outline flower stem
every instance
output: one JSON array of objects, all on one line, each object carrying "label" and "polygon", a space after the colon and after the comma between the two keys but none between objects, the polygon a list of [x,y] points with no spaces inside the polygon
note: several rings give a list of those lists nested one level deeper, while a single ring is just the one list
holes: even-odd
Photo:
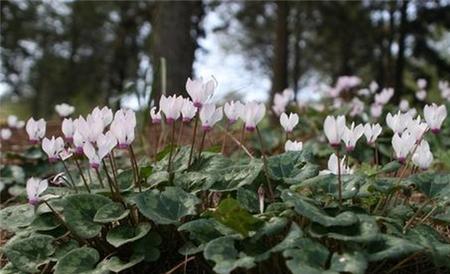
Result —
[{"label": "flower stem", "polygon": [[129,149],[131,157],[132,164],[135,176],[135,186],[137,185],[140,193],[142,190],[140,179],[139,168],[137,162],[136,156],[133,149],[132,145],[130,143],[129,148]]},{"label": "flower stem", "polygon": [[98,168],[95,168],[96,174],[100,184],[103,189],[104,187],[104,185],[99,171]]},{"label": "flower stem", "polygon": [[203,150],[205,139],[207,132],[208,131],[204,130],[202,135],[201,142],[198,154],[198,159],[200,159],[201,155],[201,154]]},{"label": "flower stem", "polygon": [[266,179],[270,197],[273,202],[274,199],[274,195],[271,183],[269,176],[267,160],[264,150],[264,146],[262,136],[258,127],[256,127],[256,131],[258,136],[261,148],[261,155],[262,153],[264,171]]},{"label": "flower stem", "polygon": [[342,187],[341,172],[340,155],[339,151],[339,147],[337,148],[336,149],[337,160],[338,168],[338,191],[339,207],[342,208]]},{"label": "flower stem", "polygon": [[89,192],[87,193],[91,193],[91,191],[87,183],[87,181],[82,170],[80,165],[76,157],[74,157],[74,160],[78,169],[79,169],[80,175],[87,191]]},{"label": "flower stem", "polygon": [[[225,150],[226,143],[227,139],[227,134],[224,134],[223,139],[221,150],[221,154],[224,154]],[[230,127],[230,123],[227,123],[226,130],[225,128],[225,133],[228,133],[228,131]]]},{"label": "flower stem", "polygon": [[195,116],[194,128],[192,140],[191,148],[189,156],[188,167],[191,165],[193,153],[197,131],[199,115],[197,110],[197,112]]},{"label": "flower stem", "polygon": [[172,122],[172,127],[171,142],[169,156],[169,160],[167,172],[169,173],[169,180],[172,181],[172,161],[173,149],[175,145],[175,121]]},{"label": "flower stem", "polygon": [[109,175],[104,159],[102,159],[102,165],[107,178],[108,186],[109,184],[110,191],[112,195],[112,197],[116,197],[117,196],[114,190],[116,188],[112,186],[114,185],[113,184],[110,176]]},{"label": "flower stem", "polygon": [[76,193],[78,193],[78,190],[69,170],[66,164],[65,165],[65,161],[61,159],[61,161],[63,165],[70,180],[72,185],[73,186]]}]

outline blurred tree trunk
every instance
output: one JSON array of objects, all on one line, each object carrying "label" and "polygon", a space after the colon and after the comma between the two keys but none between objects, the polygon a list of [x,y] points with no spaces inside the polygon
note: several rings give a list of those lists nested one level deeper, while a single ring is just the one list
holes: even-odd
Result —
[{"label": "blurred tree trunk", "polygon": [[387,55],[386,76],[386,86],[393,86],[394,84],[393,78],[394,72],[393,70],[394,66],[394,61],[392,57],[392,45],[394,40],[395,34],[395,7],[396,3],[394,2],[389,2],[389,29],[387,51]]},{"label": "blurred tree trunk", "polygon": [[406,35],[407,13],[408,1],[403,1],[402,4],[400,14],[400,28],[399,30],[398,53],[396,65],[395,80],[395,85],[394,102],[398,103],[403,91],[404,85],[403,78],[404,74],[405,58],[405,43]]},{"label": "blurred tree trunk", "polygon": [[273,75],[272,82],[271,95],[270,99],[273,101],[274,94],[283,90],[288,87],[288,19],[289,9],[287,1],[276,1],[276,20],[275,33],[274,50],[274,54],[272,66],[272,71]]},{"label": "blurred tree trunk", "polygon": [[301,10],[300,12],[301,7],[297,7],[295,10],[294,31],[295,31],[294,38],[294,57],[293,55],[294,60],[292,76],[294,95],[294,101],[297,101],[297,97],[299,90],[298,91],[299,87],[298,85],[301,77],[301,52],[300,43],[302,30],[301,21]]},{"label": "blurred tree trunk", "polygon": [[179,94],[186,95],[185,84],[187,77],[191,77],[193,70],[192,68],[195,57],[195,51],[198,46],[197,39],[201,34],[200,23],[203,13],[203,5],[201,1],[176,1],[164,2],[160,1],[155,3],[155,13],[152,17],[152,35],[150,43],[151,58],[153,73],[153,81],[151,98],[154,100],[159,98],[162,92],[161,87],[160,64],[161,57],[164,57],[166,61],[166,94]]}]

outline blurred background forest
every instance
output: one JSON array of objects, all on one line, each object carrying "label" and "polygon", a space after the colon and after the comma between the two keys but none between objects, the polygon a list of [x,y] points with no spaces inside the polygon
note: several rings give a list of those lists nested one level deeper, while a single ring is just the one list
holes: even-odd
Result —
[{"label": "blurred background forest", "polygon": [[[382,87],[395,87],[396,93],[395,100],[410,93],[413,101],[417,78],[428,79],[430,92],[437,89],[438,79],[450,80],[450,0],[418,1],[317,1],[311,2],[259,1],[195,1],[189,2],[163,1],[1,1],[1,66],[0,79],[1,117],[13,112],[24,118],[29,115],[48,117],[54,112],[52,105],[63,102],[74,105],[79,113],[85,112],[94,106],[108,104],[114,107],[126,105],[135,108],[146,108],[165,89],[167,93],[183,93],[186,79],[190,76],[215,76],[220,84],[217,99],[231,97],[270,100],[274,93],[290,87],[304,100],[320,97],[320,84],[332,84],[340,75],[358,75],[367,86],[374,79]],[[161,87],[161,61],[163,56],[165,61],[167,84]]]}]

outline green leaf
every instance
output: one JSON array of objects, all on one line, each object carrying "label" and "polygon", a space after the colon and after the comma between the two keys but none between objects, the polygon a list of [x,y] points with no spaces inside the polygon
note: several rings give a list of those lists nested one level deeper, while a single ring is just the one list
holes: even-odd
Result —
[{"label": "green leaf", "polygon": [[291,249],[287,249],[283,251],[283,255],[286,259],[286,264],[290,271],[295,274],[316,274],[322,273],[325,269],[325,265],[328,259],[329,251],[323,245],[308,238],[301,238],[296,241],[297,247]]},{"label": "green leaf", "polygon": [[139,254],[144,255],[144,261],[148,262],[152,262],[158,260],[160,255],[160,251],[157,247],[161,244],[162,240],[161,236],[157,233],[153,231],[150,231],[147,235],[140,239],[134,242],[133,241],[132,247],[133,245],[132,251],[133,249],[134,254],[139,255]]},{"label": "green leaf", "polygon": [[167,187],[163,192],[153,191],[147,191],[137,196],[135,200],[138,208],[142,214],[153,221],[158,224],[178,224],[181,218],[188,215],[194,215],[196,212],[196,205],[201,202],[195,195],[188,193],[177,187]]},{"label": "green leaf", "polygon": [[255,266],[254,259],[255,258],[247,256],[245,253],[237,251],[234,245],[234,238],[230,236],[224,236],[211,241],[205,246],[204,253],[204,257],[208,260],[214,261],[215,265],[213,269],[216,273],[229,273],[235,269],[240,268],[249,269]]},{"label": "green leaf", "polygon": [[305,197],[287,190],[282,193],[281,197],[284,201],[294,206],[295,211],[299,214],[306,217],[312,221],[320,224],[326,227],[335,226],[348,226],[354,224],[358,222],[357,216],[353,213],[348,211],[341,213],[336,216],[332,216],[328,215],[325,211],[312,203],[312,201],[308,201]]},{"label": "green leaf", "polygon": [[222,236],[222,234],[217,228],[217,223],[214,219],[210,219],[200,218],[202,219],[197,219],[186,223],[182,225],[178,228],[178,231],[185,231],[189,232],[190,239],[196,240],[202,243],[206,243],[218,237]]},{"label": "green leaf", "polygon": [[53,213],[44,213],[39,215],[34,219],[34,220],[30,226],[31,226],[31,228],[37,231],[45,231],[52,230],[60,226],[59,220],[55,217]]},{"label": "green leaf", "polygon": [[301,152],[293,151],[286,152],[275,156],[268,157],[268,164],[269,172],[270,176],[276,180],[282,180],[289,184],[294,184],[315,176],[319,173],[319,166],[308,163],[306,158],[307,151],[299,151]]},{"label": "green leaf", "polygon": [[360,221],[356,223],[349,226],[334,226],[326,227],[321,225],[317,223],[312,223],[310,228],[310,232],[312,236],[317,237],[326,237],[342,241],[358,242],[362,243],[366,243],[374,241],[379,239],[379,230],[375,219],[369,215],[361,214],[357,214],[358,220]]},{"label": "green leaf", "polygon": [[153,167],[149,165],[150,166],[144,166],[140,167],[139,171],[140,177],[145,179],[149,177],[152,173],[153,171]]},{"label": "green leaf", "polygon": [[94,219],[99,209],[106,205],[111,205],[114,203],[111,200],[103,196],[95,194],[75,194],[65,198],[64,215],[66,221],[69,227],[79,236],[83,238],[92,238],[99,234],[101,230],[102,225],[95,223]]},{"label": "green leaf", "polygon": [[88,247],[80,247],[72,250],[59,260],[55,267],[55,274],[69,274],[94,273],[96,265],[99,260],[99,253],[95,249]]},{"label": "green leaf", "polygon": [[257,191],[252,190],[242,187],[237,190],[237,194],[236,197],[241,206],[245,208],[247,210],[253,213],[258,213],[260,209],[259,208],[259,200],[258,196]]},{"label": "green leaf", "polygon": [[15,182],[25,182],[26,178],[25,177],[25,170],[21,167],[17,165],[5,165],[7,166],[3,166],[0,170],[1,178],[0,176],[0,181],[6,184],[11,184]]},{"label": "green leaf", "polygon": [[450,224],[450,209],[447,209],[447,211],[443,213],[436,214],[433,218],[434,220],[442,222],[449,224]]},{"label": "green leaf", "polygon": [[129,260],[128,262],[125,262],[116,256],[110,258],[101,263],[103,269],[105,268],[113,272],[118,273],[130,268],[143,261],[145,256],[143,255],[132,255]]},{"label": "green leaf", "polygon": [[362,253],[357,251],[351,252],[345,252],[341,254],[335,253],[332,255],[331,262],[330,270],[338,272],[343,272],[357,274],[364,274],[367,268],[368,263],[365,257]]},{"label": "green leaf", "polygon": [[94,222],[107,223],[109,223],[114,221],[118,221],[128,216],[128,215],[130,211],[127,209],[125,210],[121,204],[117,203],[110,204],[108,203],[100,208],[97,212],[94,217]]},{"label": "green leaf", "polygon": [[244,236],[248,236],[250,231],[255,231],[263,225],[263,221],[257,218],[252,215],[247,211],[241,207],[240,208],[239,202],[231,198],[226,199],[222,200],[216,210],[210,213],[216,220],[238,232]]},{"label": "green leaf", "polygon": [[39,272],[39,266],[46,263],[50,261],[50,256],[56,251],[52,243],[54,239],[53,237],[45,235],[36,235],[28,238],[14,241],[6,245],[4,249],[4,252],[9,261],[17,268],[22,271],[33,273]]},{"label": "green leaf", "polygon": [[141,223],[136,226],[126,225],[122,225],[114,228],[107,232],[106,241],[115,247],[121,246],[127,243],[133,242],[143,237],[150,231],[151,227],[150,223]]},{"label": "green leaf", "polygon": [[11,263],[8,263],[0,269],[0,274],[26,274],[30,272],[28,272],[22,271],[17,268]]},{"label": "green leaf", "polygon": [[121,172],[117,175],[117,181],[118,185],[121,190],[127,190],[132,188],[133,186],[133,173],[132,169],[128,169]]},{"label": "green leaf", "polygon": [[377,172],[377,174],[382,173],[387,173],[394,172],[398,170],[402,167],[402,164],[395,160],[390,162],[386,164],[385,164],[379,172]]},{"label": "green leaf", "polygon": [[380,236],[380,240],[369,244],[367,248],[368,257],[369,261],[378,261],[386,259],[393,259],[400,258],[403,256],[411,254],[415,252],[424,249],[419,245],[411,242],[411,241],[389,235],[381,234]]},{"label": "green leaf", "polygon": [[28,204],[23,204],[21,205],[10,206],[0,210],[0,228],[12,232],[18,231],[17,230],[22,227],[25,227],[31,224],[35,218],[34,207]]},{"label": "green leaf", "polygon": [[416,186],[418,190],[426,195],[430,198],[439,198],[441,202],[446,203],[450,202],[450,174],[423,173],[419,173],[408,178],[408,181],[412,182]]}]

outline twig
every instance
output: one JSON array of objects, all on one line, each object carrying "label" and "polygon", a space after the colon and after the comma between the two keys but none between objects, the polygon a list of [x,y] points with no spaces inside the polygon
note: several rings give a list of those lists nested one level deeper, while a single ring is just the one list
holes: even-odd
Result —
[{"label": "twig", "polygon": [[[246,147],[238,140],[232,135],[229,132],[225,131],[223,132],[232,139],[251,159],[254,159],[254,157]],[[222,129],[223,131],[224,129],[224,128],[220,126],[218,127]]]},{"label": "twig", "polygon": [[188,168],[191,164],[195,142],[197,131],[199,116],[198,110],[195,116],[194,130],[192,140],[191,148],[189,156],[188,164]]},{"label": "twig", "polygon": [[194,257],[196,256],[192,256],[184,260],[171,269],[167,272],[164,274],[169,274],[173,273],[179,268],[185,265],[190,261],[196,258]]}]

